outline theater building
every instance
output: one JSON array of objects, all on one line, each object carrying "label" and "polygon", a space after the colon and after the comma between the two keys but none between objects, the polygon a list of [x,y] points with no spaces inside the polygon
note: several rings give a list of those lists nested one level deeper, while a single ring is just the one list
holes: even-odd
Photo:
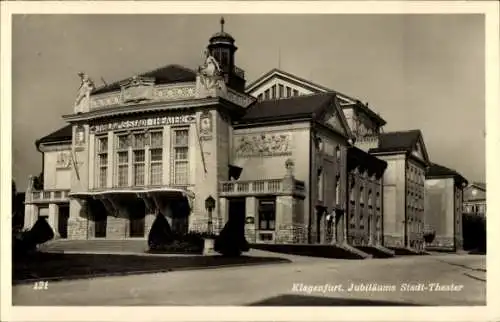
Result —
[{"label": "theater building", "polygon": [[[37,141],[37,147],[43,155],[44,190],[35,192],[31,184],[26,195],[25,227],[29,228],[39,216],[46,217],[59,238],[78,239],[145,239],[156,216],[165,215],[174,231],[220,231],[229,218],[239,216],[245,223],[246,238],[252,243],[297,243],[394,246],[419,248],[421,238],[417,236],[423,222],[424,173],[428,160],[420,131],[382,133],[386,121],[359,100],[277,69],[272,70],[246,86],[244,71],[235,65],[237,48],[233,37],[224,31],[222,21],[221,30],[210,38],[202,65],[196,71],[177,65],[170,65],[97,88],[86,74],[80,73],[81,83],[72,113],[63,117],[68,125]],[[216,200],[214,209],[205,207],[208,199]]]},{"label": "theater building", "polygon": [[425,230],[435,232],[435,237],[432,243],[426,245],[426,249],[432,249],[454,251],[462,249],[463,245],[462,216],[463,189],[468,185],[467,180],[455,170],[433,163],[428,169],[426,173],[425,188],[425,216],[424,220]]}]

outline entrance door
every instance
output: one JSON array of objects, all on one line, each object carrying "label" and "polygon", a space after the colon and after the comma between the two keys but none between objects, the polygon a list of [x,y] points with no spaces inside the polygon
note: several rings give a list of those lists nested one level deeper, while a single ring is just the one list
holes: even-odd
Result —
[{"label": "entrance door", "polygon": [[107,212],[102,202],[97,200],[89,201],[89,206],[91,207],[91,211],[94,222],[94,238],[106,238],[107,222]]},{"label": "entrance door", "polygon": [[58,229],[60,237],[61,238],[67,238],[67,233],[69,214],[69,206],[67,205],[60,205],[59,208]]},{"label": "entrance door", "polygon": [[238,227],[244,233],[245,220],[246,214],[246,205],[245,198],[232,198],[228,200],[228,221],[232,221],[232,227]]},{"label": "entrance door", "polygon": [[145,213],[146,211],[144,202],[142,200],[134,201],[129,209],[130,218],[129,216],[129,223],[130,227],[129,231],[130,233],[130,237],[144,237],[145,233]]}]

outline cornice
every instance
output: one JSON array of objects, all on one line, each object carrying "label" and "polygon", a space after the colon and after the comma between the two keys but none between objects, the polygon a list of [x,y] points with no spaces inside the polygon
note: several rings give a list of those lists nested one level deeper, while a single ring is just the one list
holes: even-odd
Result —
[{"label": "cornice", "polygon": [[209,106],[218,104],[220,102],[220,98],[189,99],[181,101],[169,102],[159,102],[151,103],[151,102],[135,104],[117,106],[106,108],[92,110],[88,112],[75,114],[65,115],[62,118],[68,122],[74,122],[87,121],[102,118],[120,116],[129,114],[144,113],[148,113],[160,111],[177,111],[185,109],[193,109],[193,108]]}]

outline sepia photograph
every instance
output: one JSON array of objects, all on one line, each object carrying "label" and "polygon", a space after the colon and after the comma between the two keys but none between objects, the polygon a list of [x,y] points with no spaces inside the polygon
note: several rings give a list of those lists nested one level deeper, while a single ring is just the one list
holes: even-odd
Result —
[{"label": "sepia photograph", "polygon": [[[486,163],[486,15],[478,13],[456,14],[408,13],[230,13],[220,8],[220,12],[124,14],[114,13],[28,13],[11,15],[11,86],[10,90],[11,116],[11,238],[9,263],[11,274],[11,305],[16,309],[24,307],[231,306],[240,307],[444,307],[448,306],[487,307],[486,225],[488,216]],[[1,203],[9,203],[4,188]]]}]

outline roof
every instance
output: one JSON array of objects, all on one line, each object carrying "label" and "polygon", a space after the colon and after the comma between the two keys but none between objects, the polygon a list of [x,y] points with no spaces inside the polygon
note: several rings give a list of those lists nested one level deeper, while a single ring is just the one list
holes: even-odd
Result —
[{"label": "roof", "polygon": [[444,178],[449,177],[454,178],[457,182],[460,186],[463,182],[466,186],[469,182],[459,173],[455,170],[446,167],[435,163],[432,163],[431,165],[426,172],[426,178],[430,179],[435,178]]},{"label": "roof", "polygon": [[292,119],[300,117],[311,117],[316,113],[323,109],[328,104],[330,104],[335,97],[335,93],[321,93],[317,94],[306,95],[274,100],[269,100],[257,102],[247,108],[245,115],[237,122],[247,123],[255,121],[268,121],[288,119]]},{"label": "roof", "polygon": [[42,143],[60,142],[63,141],[71,141],[72,139],[72,125],[67,125],[43,137],[36,141],[36,145],[38,146]]},{"label": "roof", "polygon": [[[191,82],[196,80],[196,72],[188,68],[178,65],[172,64],[138,75],[141,77],[151,77],[155,79],[155,84],[167,84],[181,82]],[[120,83],[127,79],[118,81],[95,89],[92,93],[93,95],[98,94],[114,91],[120,90]]]},{"label": "roof", "polygon": [[369,150],[370,153],[377,152],[396,152],[400,151],[411,152],[413,148],[422,134],[420,130],[410,130],[406,131],[402,131],[383,133],[380,134],[378,147]]},{"label": "roof", "polygon": [[347,149],[347,162],[349,171],[354,168],[357,167],[368,170],[369,173],[375,173],[378,177],[382,176],[384,172],[387,167],[387,162],[376,157],[356,147],[352,146]]},{"label": "roof", "polygon": [[312,91],[317,92],[329,92],[334,93],[349,100],[354,103],[350,105],[341,106],[344,108],[355,108],[363,111],[373,120],[380,126],[386,125],[386,121],[379,115],[372,110],[367,106],[357,99],[356,99],[344,94],[321,85],[300,77],[276,68],[274,68],[258,78],[247,86],[246,87],[247,92],[270,76],[276,73],[278,78],[280,74],[289,79],[288,81],[294,80],[304,83],[299,86],[307,88]]},{"label": "roof", "polygon": [[472,186],[474,186],[479,188],[485,191],[486,191],[486,183],[480,182],[473,182],[469,185]]}]

